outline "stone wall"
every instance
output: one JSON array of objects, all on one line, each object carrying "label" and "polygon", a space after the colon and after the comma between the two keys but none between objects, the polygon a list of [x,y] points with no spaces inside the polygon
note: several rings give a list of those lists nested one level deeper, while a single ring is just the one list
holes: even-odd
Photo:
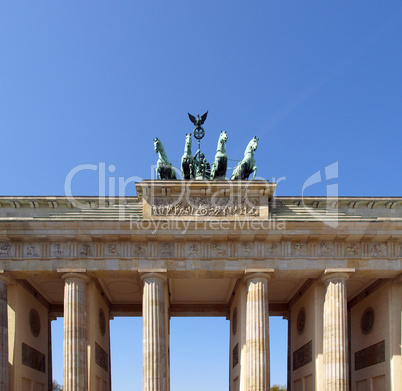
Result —
[{"label": "stone wall", "polygon": [[8,288],[9,343],[9,387],[13,390],[31,391],[32,389],[40,391],[47,391],[48,387],[48,312],[46,308],[19,284],[10,284]]}]

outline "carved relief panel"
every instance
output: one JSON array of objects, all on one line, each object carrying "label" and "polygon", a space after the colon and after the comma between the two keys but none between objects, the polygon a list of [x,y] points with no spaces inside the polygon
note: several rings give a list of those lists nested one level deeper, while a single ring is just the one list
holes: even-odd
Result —
[{"label": "carved relief panel", "polygon": [[0,243],[0,257],[3,258],[13,257],[15,253],[15,249],[13,244],[11,243],[5,242],[7,243]]},{"label": "carved relief panel", "polygon": [[308,247],[307,242],[292,242],[291,248],[291,252],[292,256],[297,257],[306,257],[308,254]]},{"label": "carved relief panel", "polygon": [[24,257],[31,258],[37,258],[41,256],[41,246],[37,243],[28,243],[24,244]]},{"label": "carved relief panel", "polygon": [[136,257],[146,257],[148,254],[148,248],[146,243],[145,243],[139,242],[141,243],[133,243],[131,246],[131,256]]},{"label": "carved relief panel", "polygon": [[248,258],[253,257],[257,256],[256,255],[255,243],[251,242],[244,241],[244,242],[239,243],[238,250],[239,256]]},{"label": "carved relief panel", "polygon": [[185,255],[186,257],[195,258],[199,258],[201,255],[201,251],[200,244],[198,243],[186,243],[185,246]]},{"label": "carved relief panel", "polygon": [[333,257],[335,254],[334,244],[331,242],[320,242],[319,245],[319,256],[324,257]]},{"label": "carved relief panel", "polygon": [[175,247],[174,243],[166,242],[164,243],[159,243],[158,246],[158,253],[160,258],[170,258],[175,256]]},{"label": "carved relief panel", "polygon": [[376,242],[370,244],[370,256],[373,257],[377,257],[382,258],[387,256],[387,248],[386,243]]},{"label": "carved relief panel", "polygon": [[90,243],[80,243],[77,250],[78,252],[78,257],[88,257],[93,256],[93,251],[92,244]]},{"label": "carved relief panel", "polygon": [[345,248],[344,253],[346,257],[357,257],[361,256],[361,247],[359,242],[346,242],[345,244]]},{"label": "carved relief panel", "polygon": [[227,256],[228,251],[227,250],[227,245],[219,242],[215,243],[212,243],[211,248],[212,257],[217,258],[223,257]]},{"label": "carved relief panel", "polygon": [[107,242],[109,243],[105,243],[104,250],[104,256],[107,257],[119,257],[123,256],[122,249],[122,245],[121,243],[111,242]]},{"label": "carved relief panel", "polygon": [[264,254],[267,257],[279,257],[280,255],[280,244],[275,242],[268,242],[270,243],[265,243]]},{"label": "carved relief panel", "polygon": [[51,256],[53,257],[60,258],[69,257],[70,255],[69,247],[68,243],[62,242],[56,242],[51,245]]}]

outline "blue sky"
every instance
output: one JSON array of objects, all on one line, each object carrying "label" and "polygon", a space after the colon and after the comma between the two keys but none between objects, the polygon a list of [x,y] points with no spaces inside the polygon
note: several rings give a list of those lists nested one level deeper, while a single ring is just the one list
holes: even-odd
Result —
[{"label": "blue sky", "polygon": [[[65,178],[73,168],[83,164],[115,166],[114,173],[107,172],[107,178],[151,178],[156,159],[152,140],[155,136],[162,140],[170,160],[177,165],[183,153],[185,134],[194,128],[186,115],[209,112],[201,148],[212,163],[220,130],[228,132],[227,153],[231,164],[240,159],[249,140],[255,135],[260,139],[256,156],[259,176],[279,181],[277,195],[301,195],[302,184],[316,172],[335,162],[339,163],[339,176],[330,183],[338,183],[340,196],[401,196],[402,58],[402,3],[398,1],[260,1],[85,1],[1,1],[0,6],[0,126],[2,139],[0,195],[63,195]],[[73,192],[78,195],[99,195],[98,172],[85,170],[74,177]],[[193,362],[193,381],[199,370],[204,374],[199,381],[206,381],[215,364],[207,358],[204,370]],[[128,376],[117,372],[124,362],[113,367],[114,390],[127,389],[119,380]],[[307,189],[307,195],[325,195],[327,182],[323,181]],[[228,322],[220,321],[204,325],[227,335]],[[172,374],[172,391],[188,389],[186,382]],[[117,334],[113,354],[129,362],[133,353],[118,349]],[[171,334],[196,327],[175,319]],[[133,320],[126,320],[127,333],[138,336],[138,324]],[[227,357],[223,357],[223,385],[215,389],[227,389]],[[285,359],[280,377],[276,382],[286,383]],[[135,189],[131,182],[124,193],[134,195]],[[216,356],[206,349],[201,358]],[[212,378],[208,387],[212,391],[215,383]],[[280,334],[281,326],[271,332]],[[218,348],[215,340],[210,346]]]}]

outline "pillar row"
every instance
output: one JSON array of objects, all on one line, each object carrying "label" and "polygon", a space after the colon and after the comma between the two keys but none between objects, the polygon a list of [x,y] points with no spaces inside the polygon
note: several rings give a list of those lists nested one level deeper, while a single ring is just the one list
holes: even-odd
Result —
[{"label": "pillar row", "polygon": [[247,285],[246,310],[246,350],[245,383],[246,391],[268,391],[270,388],[270,368],[269,345],[269,322],[268,299],[268,282],[270,275],[266,273],[252,273],[244,278]]},{"label": "pillar row", "polygon": [[331,272],[325,275],[321,278],[325,285],[323,341],[323,353],[324,379],[325,391],[347,391],[349,387],[348,380],[348,349],[347,326],[347,305],[346,282],[349,276],[349,273]]},{"label": "pillar row", "polygon": [[8,279],[4,276],[0,276],[0,391],[8,391],[8,321],[7,298],[7,293]]},{"label": "pillar row", "polygon": [[143,305],[142,309],[143,323],[143,391],[168,391],[169,387],[168,380],[168,365],[167,328],[166,299],[167,301],[165,286],[167,279],[165,275],[161,273],[146,273],[140,276],[143,283]]},{"label": "pillar row", "polygon": [[88,369],[87,346],[87,324],[86,301],[86,285],[89,279],[85,275],[78,273],[67,273],[62,276],[64,280],[64,358],[63,390],[68,391],[88,391]]}]

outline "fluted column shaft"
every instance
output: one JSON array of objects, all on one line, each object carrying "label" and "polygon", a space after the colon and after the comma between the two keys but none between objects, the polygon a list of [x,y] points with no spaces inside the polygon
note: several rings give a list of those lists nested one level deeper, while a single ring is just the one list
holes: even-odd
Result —
[{"label": "fluted column shaft", "polygon": [[142,309],[143,323],[143,391],[168,391],[167,360],[167,353],[166,338],[167,332],[166,328],[165,297],[165,291],[166,277],[160,273],[146,273],[141,276],[144,285],[143,290],[143,305]]},{"label": "fluted column shaft", "polygon": [[88,390],[88,369],[87,346],[87,324],[86,301],[86,286],[88,279],[86,276],[78,273],[68,273],[63,275],[64,283],[64,361],[63,390],[68,391],[84,391]]},{"label": "fluted column shaft", "polygon": [[247,285],[246,312],[246,364],[245,383],[246,391],[268,391],[270,388],[270,368],[269,345],[269,322],[268,299],[268,281],[271,275],[263,273],[254,273],[244,278]]},{"label": "fluted column shaft", "polygon": [[347,273],[330,273],[321,278],[325,285],[324,316],[323,339],[323,355],[325,391],[347,391],[349,387],[348,380],[348,349],[347,326],[347,305],[346,282],[349,276]]},{"label": "fluted column shaft", "polygon": [[8,282],[6,278],[0,275],[0,391],[8,391],[8,321],[7,298],[7,290]]}]

